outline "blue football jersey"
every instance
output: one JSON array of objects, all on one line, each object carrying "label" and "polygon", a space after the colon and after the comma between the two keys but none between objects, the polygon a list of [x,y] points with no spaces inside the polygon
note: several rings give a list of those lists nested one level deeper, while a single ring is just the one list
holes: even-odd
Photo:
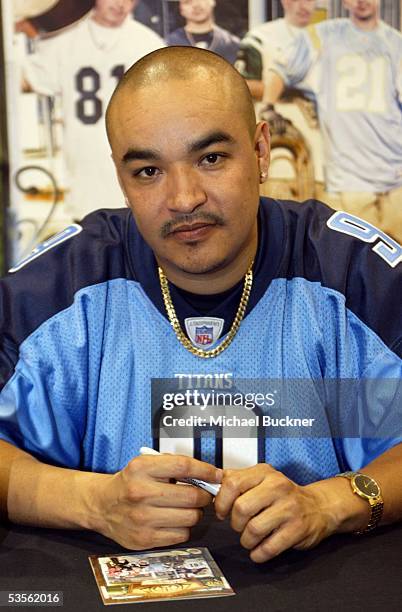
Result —
[{"label": "blue football jersey", "polygon": [[[254,267],[254,281],[246,314],[231,345],[214,359],[203,359],[188,352],[178,340],[167,317],[160,288],[155,257],[139,233],[129,209],[98,211],[39,248],[0,282],[1,337],[0,352],[0,438],[20,447],[47,463],[81,469],[112,473],[124,467],[144,445],[164,449],[164,441],[156,436],[151,413],[152,380],[193,378],[281,380],[326,381],[394,380],[391,393],[373,384],[335,405],[320,396],[314,405],[314,416],[327,424],[327,433],[321,436],[259,435],[229,443],[208,435],[200,442],[189,438],[179,441],[177,448],[225,466],[233,465],[241,454],[244,465],[267,461],[299,483],[307,483],[349,469],[358,469],[402,439],[401,364],[402,346],[400,296],[402,247],[367,223],[311,200],[303,204],[262,199],[259,210],[259,242]],[[196,310],[186,294],[171,284],[171,296],[183,329],[186,318],[201,316],[219,317],[224,320],[223,341],[235,316],[242,289],[241,284],[218,303]],[[373,425],[372,435],[357,435],[334,425],[355,420]]]},{"label": "blue football jersey", "polygon": [[[232,64],[235,62],[240,44],[240,39],[228,31],[216,25],[215,24],[211,32],[210,42],[201,41],[197,43],[197,37],[202,36],[195,34],[192,36],[187,34],[185,28],[178,28],[169,34],[166,41],[169,46],[198,46],[215,53],[221,56]],[[206,33],[205,39],[209,38]]]},{"label": "blue football jersey", "polygon": [[313,81],[325,151],[325,177],[327,190],[331,192],[353,191],[382,193],[402,185],[402,34],[381,21],[374,31],[363,31],[355,27],[350,19],[333,19],[309,27],[299,35],[295,42],[275,58],[273,69],[280,74],[287,86],[297,86],[310,71],[314,72]]}]

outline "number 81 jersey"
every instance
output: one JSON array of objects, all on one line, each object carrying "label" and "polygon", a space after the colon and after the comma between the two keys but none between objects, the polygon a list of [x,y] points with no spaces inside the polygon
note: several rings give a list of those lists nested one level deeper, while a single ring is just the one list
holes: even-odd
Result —
[{"label": "number 81 jersey", "polygon": [[307,28],[275,61],[273,68],[284,79],[286,86],[295,86],[314,69],[314,92],[316,96],[321,130],[324,138],[326,187],[329,192],[342,192],[346,191],[383,193],[402,185],[402,34],[381,21],[373,31],[364,31],[354,26],[350,19],[332,19]]},{"label": "number 81 jersey", "polygon": [[147,27],[129,18],[119,27],[102,27],[89,16],[60,34],[39,43],[37,52],[30,56],[24,67],[25,75],[33,90],[40,94],[61,96],[64,130],[63,145],[70,192],[69,202],[71,215],[77,219],[97,208],[122,206],[122,196],[116,180],[106,136],[104,117],[107,105],[115,87],[126,70],[135,62],[146,54],[164,46],[163,40]]}]

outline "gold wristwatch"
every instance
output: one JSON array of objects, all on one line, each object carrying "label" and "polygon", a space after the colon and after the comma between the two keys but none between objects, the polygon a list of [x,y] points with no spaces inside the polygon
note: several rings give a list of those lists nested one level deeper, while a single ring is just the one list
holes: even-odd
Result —
[{"label": "gold wristwatch", "polygon": [[373,478],[359,472],[348,471],[336,475],[350,480],[352,491],[362,498],[368,501],[371,510],[371,514],[368,525],[363,529],[354,533],[361,535],[370,532],[375,529],[380,521],[383,511],[384,504],[379,485]]}]

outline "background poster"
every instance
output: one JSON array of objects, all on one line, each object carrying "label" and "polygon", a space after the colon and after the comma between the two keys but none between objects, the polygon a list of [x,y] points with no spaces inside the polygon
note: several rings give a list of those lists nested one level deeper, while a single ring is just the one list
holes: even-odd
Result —
[{"label": "background poster", "polygon": [[[66,135],[72,118],[66,114],[60,95],[46,95],[25,87],[23,66],[27,57],[34,57],[42,39],[56,40],[87,18],[97,0],[2,0],[0,11],[2,29],[1,84],[6,90],[0,110],[1,116],[0,162],[1,166],[0,257],[4,256],[7,245],[7,264],[11,265],[27,254],[36,244],[87,212],[84,208],[80,216],[80,198],[76,196],[74,220],[65,205],[71,195],[71,179],[67,176],[65,160]],[[264,194],[300,200],[310,197],[321,197],[323,193],[325,169],[322,151],[322,135],[319,129],[313,101],[295,94],[278,104],[278,111],[290,120],[295,131],[285,138],[273,138],[273,159],[269,181],[263,189]],[[213,21],[233,41],[243,41],[249,31],[267,22],[282,19],[284,12],[281,0],[192,0],[197,4],[211,5]],[[175,32],[186,31],[187,23],[182,5],[185,0],[132,0],[132,16],[150,32],[159,36],[162,44]],[[71,83],[70,93],[77,96],[74,102],[75,108],[80,108],[86,121],[96,121],[99,130],[103,130],[104,102],[100,114],[98,100],[102,95],[102,82],[99,90],[91,55],[83,46],[83,77]],[[310,23],[347,16],[341,0],[316,0]],[[381,18],[394,29],[401,30],[401,8],[399,0],[381,0]],[[206,40],[190,31],[190,41],[186,43],[205,47],[217,43],[216,33]],[[123,64],[117,63],[110,72],[111,83],[115,84]],[[107,32],[102,40],[97,40],[98,48],[109,44]],[[256,100],[257,115],[264,106]],[[144,41],[143,54],[150,49]],[[94,197],[93,208],[98,208]],[[114,0],[101,0],[107,4]],[[88,204],[86,196],[81,199]]]}]

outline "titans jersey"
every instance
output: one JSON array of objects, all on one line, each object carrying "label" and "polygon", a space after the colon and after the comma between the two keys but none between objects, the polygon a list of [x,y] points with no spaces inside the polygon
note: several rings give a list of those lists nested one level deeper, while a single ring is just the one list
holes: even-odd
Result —
[{"label": "titans jersey", "polygon": [[333,19],[310,27],[298,37],[294,44],[275,63],[274,68],[284,80],[287,86],[296,86],[314,66],[315,74],[315,91],[326,156],[325,169],[327,190],[331,192],[356,191],[381,193],[402,186],[402,34],[382,22],[372,31],[363,31],[355,27],[349,19]]},{"label": "titans jersey", "polygon": [[231,63],[235,62],[237,52],[239,47],[240,39],[228,31],[216,25],[214,25],[212,32],[212,40],[207,46],[201,42],[197,44],[196,39],[197,35],[192,36],[187,34],[185,28],[179,28],[170,33],[167,38],[167,44],[170,46],[200,46],[200,48],[205,48],[221,56]]},{"label": "titans jersey", "polygon": [[[248,453],[242,465],[265,460],[299,483],[310,482],[349,469],[358,469],[402,439],[400,388],[402,344],[401,329],[401,247],[369,224],[310,200],[303,204],[263,199],[259,209],[259,244],[254,266],[254,281],[246,313],[232,344],[215,358],[206,360],[189,353],[179,342],[165,314],[154,255],[140,235],[128,209],[98,211],[39,248],[0,282],[1,341],[0,348],[0,438],[20,447],[47,463],[100,472],[114,472],[124,467],[143,445],[164,447],[151,433],[151,379],[231,375],[235,379],[371,380],[388,379],[396,382],[392,394],[376,396],[376,384],[371,385],[364,415],[358,415],[359,397],[345,397],[345,403],[334,408],[343,417],[358,416],[375,427],[377,434],[367,438],[330,436],[333,416],[324,399],[314,410],[328,422],[329,435],[322,437],[270,437],[238,441],[221,456],[223,466],[238,465],[238,457]],[[241,285],[218,304],[195,311],[186,294],[171,285],[171,296],[183,328],[186,317],[204,316],[222,317],[225,321],[224,338],[236,312]],[[212,438],[195,451],[202,459],[219,462]]]}]

